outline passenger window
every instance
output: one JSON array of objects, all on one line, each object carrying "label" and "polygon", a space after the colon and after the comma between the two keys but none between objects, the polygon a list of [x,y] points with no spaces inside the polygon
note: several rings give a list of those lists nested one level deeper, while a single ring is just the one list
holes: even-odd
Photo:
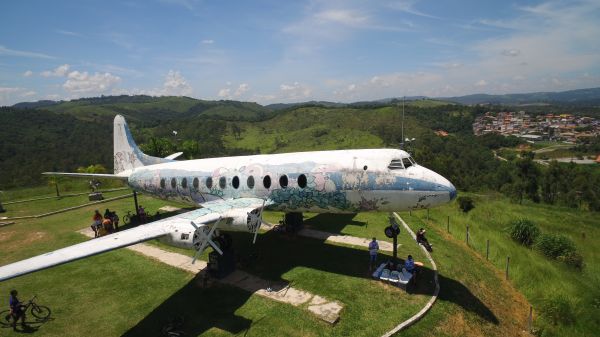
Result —
[{"label": "passenger window", "polygon": [[176,178],[172,178],[171,181],[171,188],[175,189],[176,187]]},{"label": "passenger window", "polygon": [[287,175],[281,175],[279,179],[279,184],[282,188],[286,188],[288,185],[288,179]]},{"label": "passenger window", "polygon": [[160,185],[161,189],[164,189],[166,185],[165,180],[163,177],[160,181]]},{"label": "passenger window", "polygon": [[301,188],[305,188],[307,184],[307,179],[305,175],[304,174],[300,174],[297,180],[297,182],[299,187]]},{"label": "passenger window", "polygon": [[199,180],[198,178],[194,178],[193,183],[193,185],[194,189],[198,189],[199,185]]},{"label": "passenger window", "polygon": [[213,187],[213,182],[212,177],[207,177],[206,180],[206,186],[209,190],[210,189]]},{"label": "passenger window", "polygon": [[181,182],[181,186],[183,189],[187,189],[187,179],[185,178],[183,178]]},{"label": "passenger window", "polygon": [[226,187],[226,177],[220,177],[219,182],[219,186],[221,189],[225,189]]},{"label": "passenger window", "polygon": [[271,179],[269,175],[266,175],[263,179],[263,184],[264,188],[269,189],[271,185]]},{"label": "passenger window", "polygon": [[253,188],[255,184],[255,182],[253,176],[249,176],[247,179],[247,185],[249,189],[253,189]]},{"label": "passenger window", "polygon": [[232,186],[235,188],[233,189],[238,189],[239,185],[239,180],[238,176],[234,176],[232,180]]}]

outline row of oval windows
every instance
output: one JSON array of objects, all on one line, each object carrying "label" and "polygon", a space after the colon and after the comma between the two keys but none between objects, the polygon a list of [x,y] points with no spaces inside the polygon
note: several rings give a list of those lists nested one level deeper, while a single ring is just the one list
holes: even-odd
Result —
[{"label": "row of oval windows", "polygon": [[[300,174],[297,179],[297,183],[300,188],[305,188],[307,184],[307,179],[304,174]],[[288,185],[288,178],[286,174],[279,177],[279,184],[282,188],[286,188]],[[271,186],[271,177],[267,174],[263,179],[263,185],[265,189],[269,189]],[[240,184],[239,176],[234,176],[231,181],[232,188],[238,189]],[[255,181],[253,176],[248,176],[246,183],[249,189],[253,189],[255,185]],[[226,177],[219,177],[219,186],[221,189],[225,189],[227,184]],[[213,181],[212,177],[207,177],[205,181],[205,186],[210,190],[213,186]],[[181,186],[184,190],[188,188],[187,178],[183,178],[181,181]],[[199,189],[199,179],[194,177],[192,184],[195,189]],[[177,181],[176,178],[171,178],[170,184],[171,188],[175,189],[177,185]],[[165,190],[166,187],[166,182],[164,177],[160,181],[160,187]]]}]

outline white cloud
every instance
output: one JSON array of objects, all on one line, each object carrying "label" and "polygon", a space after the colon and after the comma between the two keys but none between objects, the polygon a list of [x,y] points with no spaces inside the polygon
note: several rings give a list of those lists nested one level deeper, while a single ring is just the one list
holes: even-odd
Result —
[{"label": "white cloud", "polygon": [[179,71],[170,70],[167,74],[163,86],[163,95],[186,96],[191,94],[192,90],[191,86],[187,83],[186,79],[181,75]]},{"label": "white cloud", "polygon": [[30,97],[35,95],[38,93],[35,91],[27,91],[23,93],[22,92],[21,97]]},{"label": "white cloud", "polygon": [[55,57],[46,54],[34,52],[15,50],[7,48],[1,45],[0,46],[0,55],[4,55],[22,57],[35,58],[50,59],[54,59]]},{"label": "white cloud", "polygon": [[24,90],[26,90],[25,89],[17,87],[0,87],[0,106],[12,101],[13,94],[15,94]]},{"label": "white cloud", "polygon": [[14,87],[0,87],[0,94],[4,94],[13,93],[22,90],[22,88]]},{"label": "white cloud", "polygon": [[[231,88],[224,88],[220,89],[218,93],[218,97],[225,99],[230,99],[239,98],[245,94],[246,92],[250,90],[250,86],[246,83],[241,83],[233,93]],[[227,82],[226,85],[230,86],[232,82]]]},{"label": "white cloud", "polygon": [[312,93],[312,89],[309,87],[298,82],[294,82],[293,84],[280,84],[280,93],[279,97],[284,100],[290,100],[305,99],[309,97]]},{"label": "white cloud", "polygon": [[418,16],[438,19],[438,17],[424,13],[416,9],[414,5],[418,1],[414,0],[398,0],[396,1],[392,1],[388,3],[388,7],[392,9]]},{"label": "white cloud", "polygon": [[226,98],[227,99],[231,97],[231,89],[229,88],[222,88],[224,89],[220,89],[218,93],[218,96],[222,98]]},{"label": "white cloud", "polygon": [[25,77],[29,77],[33,75],[33,72],[30,70],[28,70],[24,72],[23,75]]},{"label": "white cloud", "polygon": [[488,85],[488,82],[482,79],[473,84],[477,87],[484,87]]},{"label": "white cloud", "polygon": [[75,32],[64,30],[59,30],[61,29],[55,31],[57,32],[57,33],[68,36],[80,37],[84,36],[82,34]]},{"label": "white cloud", "polygon": [[514,57],[519,55],[520,53],[520,51],[516,49],[505,49],[507,50],[503,50],[501,54],[505,56]]},{"label": "white cloud", "polygon": [[315,18],[322,23],[331,22],[338,23],[350,26],[360,26],[368,22],[369,18],[363,14],[359,12],[350,10],[340,9],[335,10],[327,10],[319,12],[314,15]]},{"label": "white cloud", "polygon": [[47,70],[42,72],[40,76],[47,77],[62,77],[66,76],[70,68],[70,65],[66,64],[64,64],[59,66],[53,70]]},{"label": "white cloud", "polygon": [[67,80],[63,85],[63,88],[70,93],[75,94],[91,94],[104,93],[109,91],[117,84],[121,81],[120,77],[107,73],[96,73],[91,75],[87,72],[71,71],[73,72],[68,73]]},{"label": "white cloud", "polygon": [[205,39],[200,42],[203,44],[213,44],[214,42],[214,40],[210,39]]}]

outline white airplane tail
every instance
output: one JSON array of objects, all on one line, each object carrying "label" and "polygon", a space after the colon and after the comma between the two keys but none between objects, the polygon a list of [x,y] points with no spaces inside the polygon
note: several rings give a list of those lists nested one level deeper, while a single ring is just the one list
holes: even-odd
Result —
[{"label": "white airplane tail", "polygon": [[174,161],[171,159],[154,157],[144,154],[138,147],[133,139],[133,138],[124,117],[120,115],[117,115],[114,120],[114,175],[127,175],[127,172],[139,167]]}]

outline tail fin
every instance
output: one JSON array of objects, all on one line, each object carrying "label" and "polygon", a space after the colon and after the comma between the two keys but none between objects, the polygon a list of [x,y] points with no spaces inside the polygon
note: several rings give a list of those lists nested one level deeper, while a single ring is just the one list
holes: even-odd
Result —
[{"label": "tail fin", "polygon": [[154,157],[144,154],[138,147],[133,139],[133,138],[124,117],[120,115],[117,115],[114,120],[114,173],[119,174],[123,172],[130,171],[138,167],[174,161],[169,159]]}]

